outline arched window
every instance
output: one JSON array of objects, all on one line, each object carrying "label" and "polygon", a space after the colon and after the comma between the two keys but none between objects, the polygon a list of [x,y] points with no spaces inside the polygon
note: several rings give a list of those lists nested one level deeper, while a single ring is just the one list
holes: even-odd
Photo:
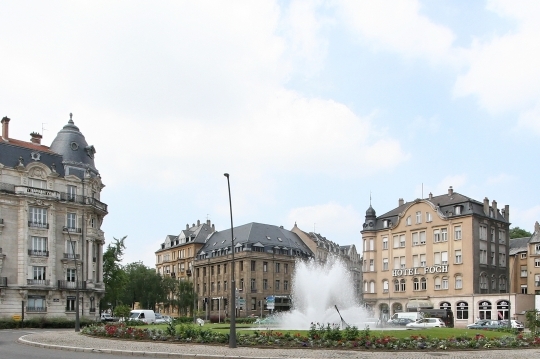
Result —
[{"label": "arched window", "polygon": [[508,320],[509,312],[508,307],[509,302],[506,300],[501,300],[497,302],[497,318],[500,320]]},{"label": "arched window", "polygon": [[440,290],[441,288],[441,278],[439,277],[435,277],[434,281],[435,285],[435,290]]},{"label": "arched window", "polygon": [[394,281],[394,290],[397,292],[401,291],[400,290],[399,281],[400,280],[396,279]]},{"label": "arched window", "polygon": [[491,302],[487,301],[481,301],[478,305],[479,318],[482,319],[492,319],[492,318],[491,314],[492,306]]},{"label": "arched window", "polygon": [[421,278],[421,290],[427,290],[427,281],[425,277]]},{"label": "arched window", "polygon": [[455,278],[455,289],[461,289],[463,288],[462,277],[461,275],[456,275]]},{"label": "arched window", "polygon": [[408,216],[406,219],[406,225],[409,226],[412,224],[412,220],[411,216]]},{"label": "arched window", "polygon": [[499,277],[499,289],[502,291],[506,291],[507,287],[506,284],[506,277],[504,275]]},{"label": "arched window", "polygon": [[441,302],[439,306],[440,309],[451,309],[451,304],[448,302]]},{"label": "arched window", "polygon": [[482,290],[487,290],[488,288],[488,279],[486,274],[485,273],[481,273],[479,279],[479,283],[481,291]]},{"label": "arched window", "polygon": [[388,280],[383,280],[383,293],[388,293],[389,289],[389,284]]},{"label": "arched window", "polygon": [[366,281],[364,281],[364,292],[366,292],[367,294],[368,290],[368,282]]},{"label": "arched window", "polygon": [[404,292],[405,290],[406,292],[406,283],[405,279],[401,279],[400,282],[400,291]]},{"label": "arched window", "polygon": [[417,291],[420,290],[420,283],[418,278],[414,278],[413,281],[413,290]]},{"label": "arched window", "polygon": [[442,278],[442,289],[448,289],[448,277],[444,276]]},{"label": "arched window", "polygon": [[469,318],[469,314],[468,303],[463,301],[456,303],[456,319],[467,319]]},{"label": "arched window", "polygon": [[372,281],[370,283],[370,293],[375,293],[375,283],[376,282]]},{"label": "arched window", "polygon": [[491,288],[492,290],[496,290],[497,288],[496,282],[495,275],[492,275],[491,280]]}]

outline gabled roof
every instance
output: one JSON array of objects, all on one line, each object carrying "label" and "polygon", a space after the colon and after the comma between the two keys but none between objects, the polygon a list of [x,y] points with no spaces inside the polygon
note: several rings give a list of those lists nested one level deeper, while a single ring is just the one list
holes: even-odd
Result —
[{"label": "gabled roof", "polygon": [[528,248],[528,243],[530,239],[530,237],[521,237],[523,238],[518,238],[510,239],[509,246],[509,255],[514,255],[518,253],[525,252],[527,252]]},{"label": "gabled roof", "polygon": [[535,226],[535,230],[529,241],[529,243],[540,243],[540,225],[538,221],[536,221]]}]

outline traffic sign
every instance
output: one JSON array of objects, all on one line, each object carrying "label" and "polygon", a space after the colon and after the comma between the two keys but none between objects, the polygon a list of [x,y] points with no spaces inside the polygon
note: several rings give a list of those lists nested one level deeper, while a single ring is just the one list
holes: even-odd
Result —
[{"label": "traffic sign", "polygon": [[274,310],[275,308],[275,297],[273,296],[268,296],[267,298],[266,296],[266,301],[268,311],[269,310]]}]

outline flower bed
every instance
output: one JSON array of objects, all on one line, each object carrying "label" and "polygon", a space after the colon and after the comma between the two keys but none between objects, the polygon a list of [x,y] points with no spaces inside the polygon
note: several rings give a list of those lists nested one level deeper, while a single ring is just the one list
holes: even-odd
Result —
[{"label": "flower bed", "polygon": [[[526,347],[540,347],[540,337],[522,333],[498,338],[487,338],[480,333],[470,337],[466,336],[451,337],[443,339],[420,335],[412,335],[407,338],[398,338],[382,335],[374,335],[369,329],[359,330],[354,326],[340,331],[338,326],[328,324],[324,326],[313,322],[307,336],[298,333],[292,334],[288,332],[284,333],[279,331],[254,331],[253,333],[237,335],[237,345],[242,346],[308,348],[320,348],[386,350],[430,350],[511,348]],[[194,343],[223,344],[228,342],[230,336],[190,324],[170,325],[164,330],[155,328],[126,326],[123,322],[113,324],[96,324],[88,326],[82,329],[82,333],[89,335],[113,338],[136,340],[167,341],[183,343]]]}]

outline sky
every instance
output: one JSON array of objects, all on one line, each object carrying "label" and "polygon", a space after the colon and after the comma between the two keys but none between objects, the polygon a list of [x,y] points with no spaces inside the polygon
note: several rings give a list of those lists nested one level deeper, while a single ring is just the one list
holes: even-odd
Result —
[{"label": "sky", "polygon": [[110,208],[102,226],[107,243],[127,235],[124,263],[140,261],[153,268],[156,252],[167,235],[177,235],[188,225],[209,219],[218,231],[230,228],[227,180],[222,174],[229,172],[234,226],[255,222],[314,231],[341,245],[354,244],[361,252],[361,233],[365,212],[371,203],[379,215],[396,208],[400,197],[406,201],[446,193],[450,185],[457,192],[477,200],[497,200],[499,209],[509,204],[511,224],[532,232],[540,216],[539,155],[540,131],[540,1],[493,0],[489,1],[382,0],[378,1],[23,1],[0,1],[0,116],[10,116],[10,137],[29,141],[31,131],[43,133],[43,144],[49,145],[69,119],[69,112],[89,144],[96,147],[95,163],[105,185],[100,199]]}]

